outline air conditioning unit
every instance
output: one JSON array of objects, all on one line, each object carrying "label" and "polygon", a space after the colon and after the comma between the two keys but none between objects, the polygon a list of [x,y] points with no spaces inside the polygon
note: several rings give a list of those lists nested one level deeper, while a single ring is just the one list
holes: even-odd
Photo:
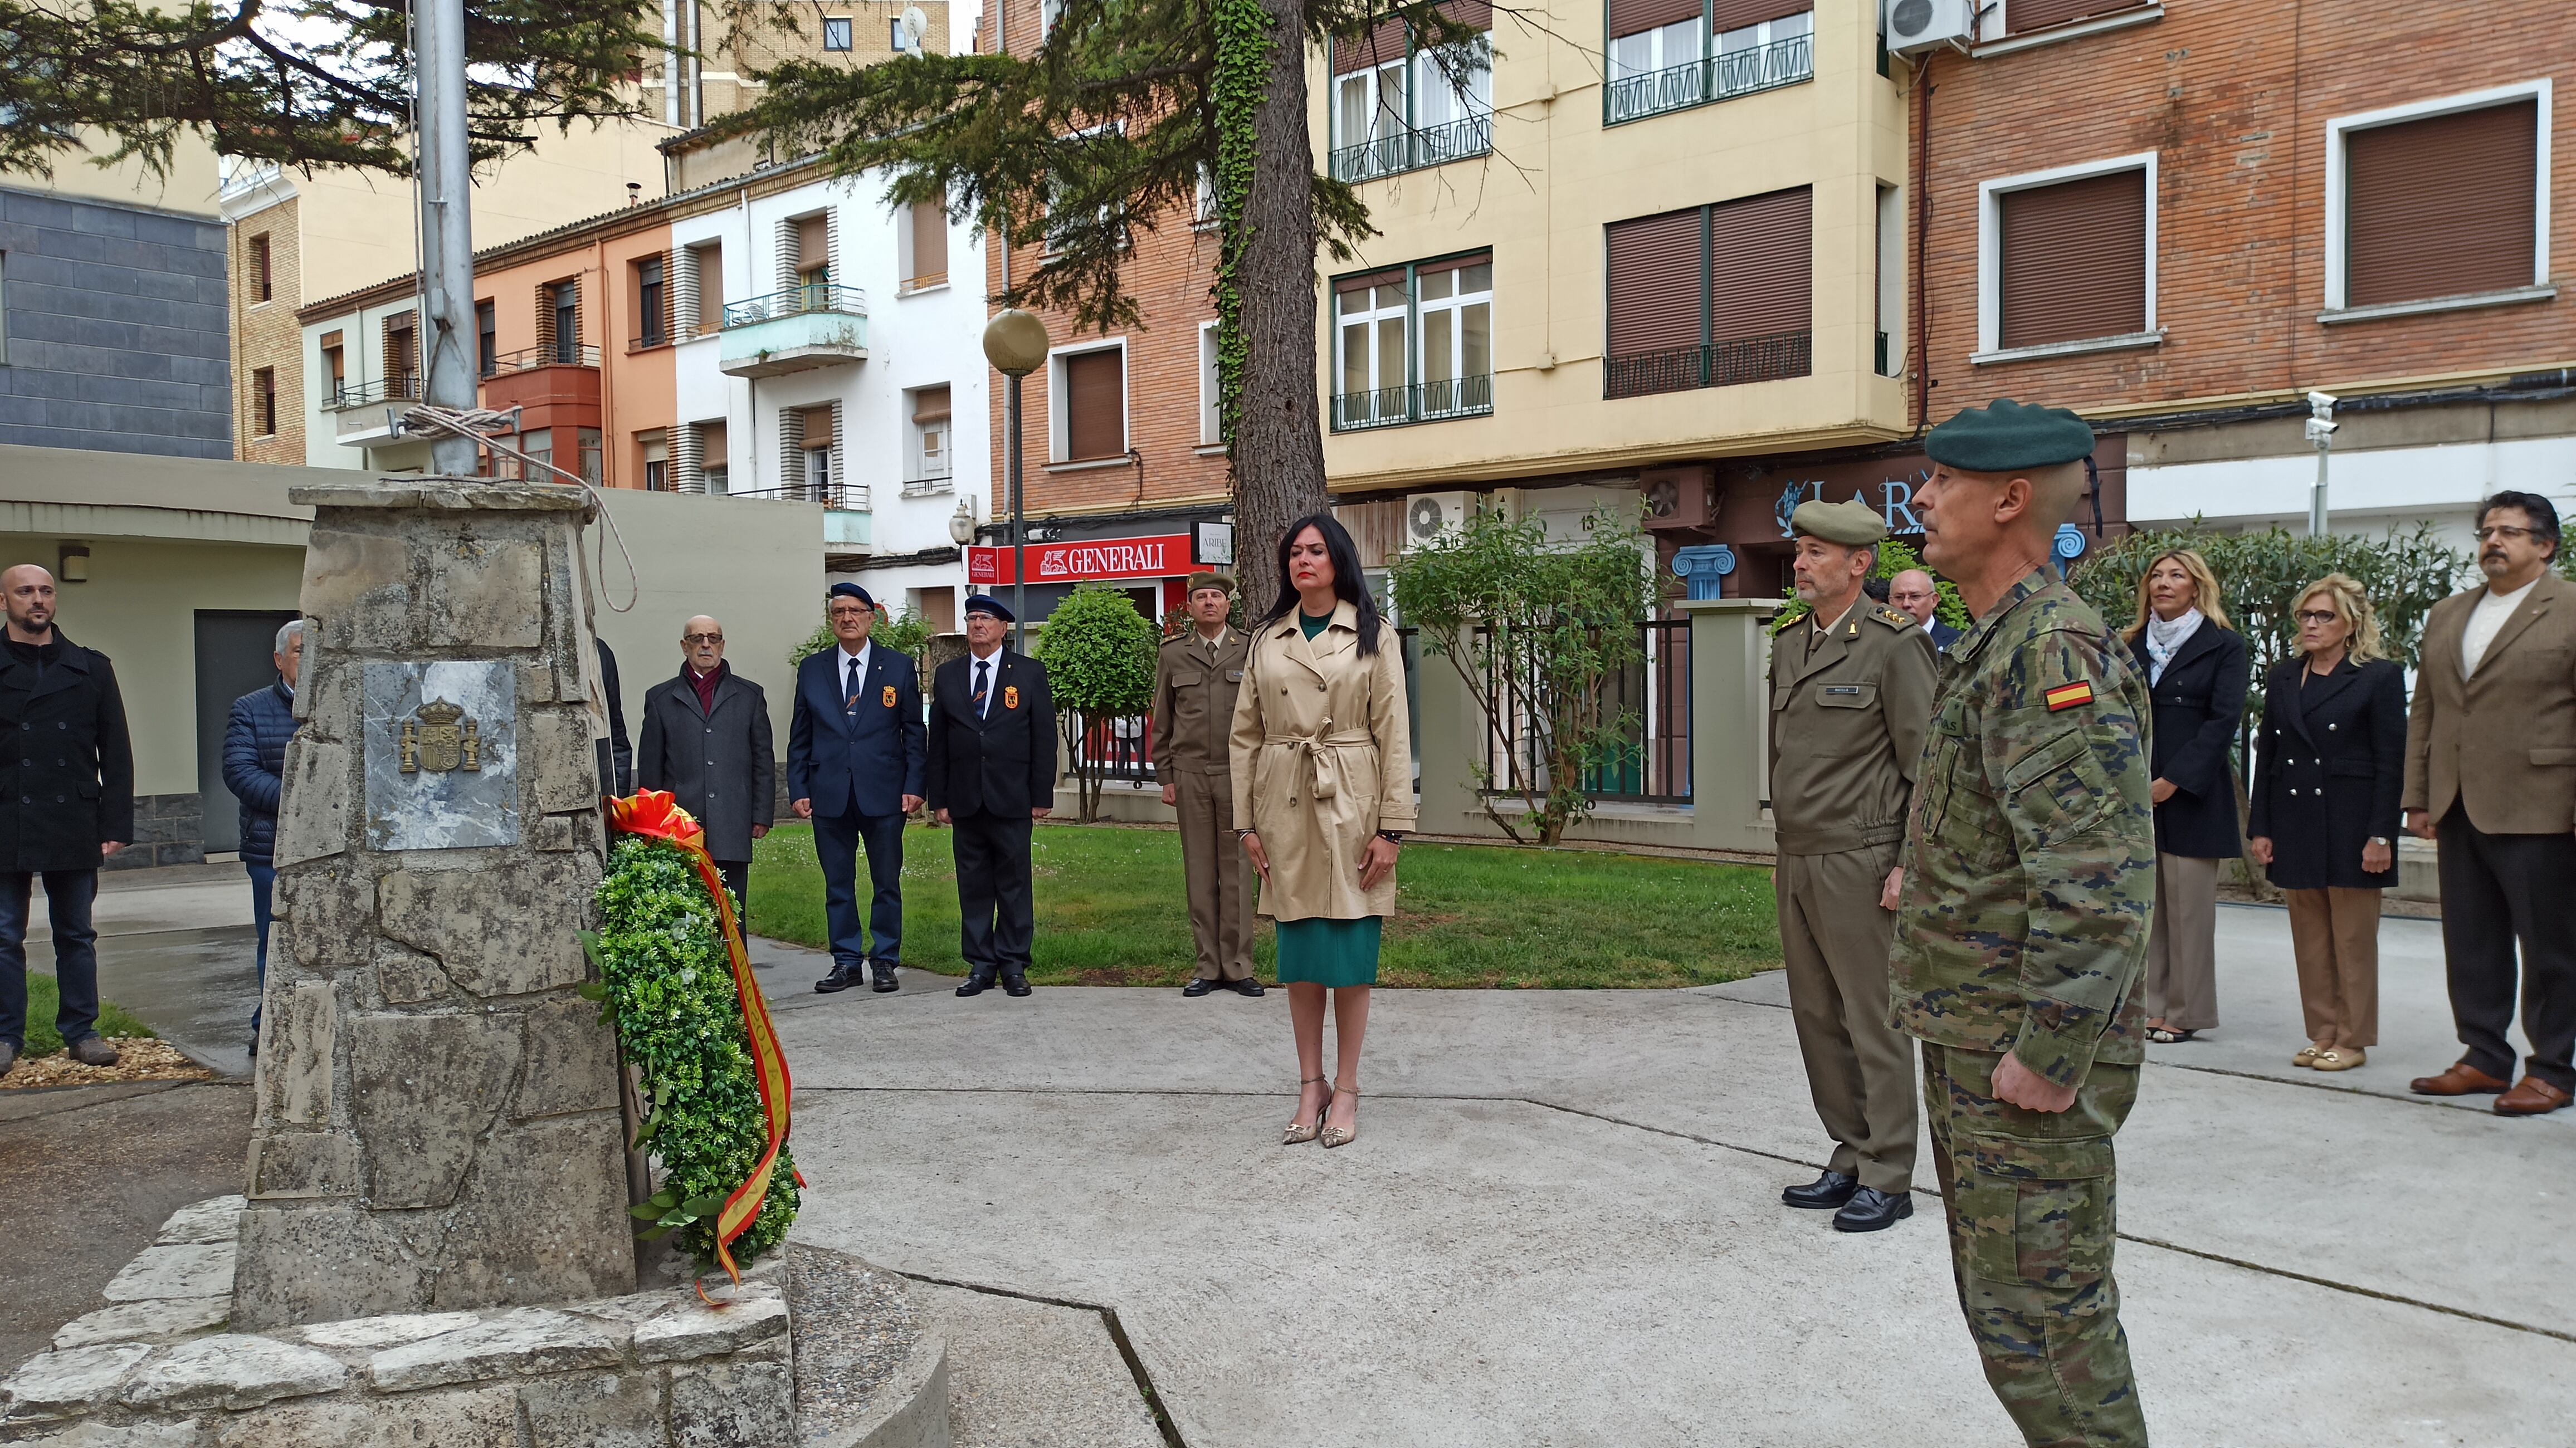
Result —
[{"label": "air conditioning unit", "polygon": [[1405,501],[1404,539],[1407,546],[1426,544],[1463,527],[1468,514],[1469,496],[1465,491],[1414,494]]},{"label": "air conditioning unit", "polygon": [[1639,485],[1644,504],[1644,526],[1650,530],[1701,529],[1713,526],[1716,512],[1713,470],[1706,464],[1649,470],[1639,475]]},{"label": "air conditioning unit", "polygon": [[1883,30],[1887,51],[1907,59],[1946,45],[1963,48],[1975,39],[1976,20],[1982,8],[1975,0],[1883,0]]}]

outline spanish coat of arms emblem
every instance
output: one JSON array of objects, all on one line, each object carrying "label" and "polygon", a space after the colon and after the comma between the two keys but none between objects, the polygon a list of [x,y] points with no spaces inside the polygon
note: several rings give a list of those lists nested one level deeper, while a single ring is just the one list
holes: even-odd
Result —
[{"label": "spanish coat of arms emblem", "polygon": [[478,722],[467,717],[461,707],[443,697],[422,705],[413,718],[402,721],[399,739],[399,773],[410,774],[421,772],[480,771],[480,743]]}]

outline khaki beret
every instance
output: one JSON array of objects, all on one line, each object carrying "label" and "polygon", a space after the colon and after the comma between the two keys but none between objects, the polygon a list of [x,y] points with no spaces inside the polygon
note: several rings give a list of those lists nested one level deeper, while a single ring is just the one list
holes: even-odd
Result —
[{"label": "khaki beret", "polygon": [[1800,504],[1791,515],[1792,533],[1815,537],[1828,542],[1855,547],[1878,544],[1888,536],[1884,520],[1880,514],[1856,498],[1838,503],[1811,500]]},{"label": "khaki beret", "polygon": [[2091,426],[2071,411],[1998,399],[1987,407],[1962,409],[1950,420],[1932,429],[1925,439],[1925,451],[1935,462],[1972,472],[1999,473],[2053,466],[2078,461],[2093,452],[2096,443]]},{"label": "khaki beret", "polygon": [[1230,576],[1212,571],[1200,571],[1188,576],[1184,592],[1185,596],[1206,588],[1214,588],[1231,594],[1235,589],[1235,582]]}]

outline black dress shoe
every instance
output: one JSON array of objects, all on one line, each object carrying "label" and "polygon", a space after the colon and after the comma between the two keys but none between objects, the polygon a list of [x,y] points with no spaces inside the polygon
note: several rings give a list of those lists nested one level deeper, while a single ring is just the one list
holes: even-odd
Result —
[{"label": "black dress shoe", "polygon": [[818,993],[833,993],[846,989],[859,982],[863,973],[861,969],[850,964],[836,960],[828,974],[815,983],[814,990]]},{"label": "black dress shoe", "polygon": [[886,993],[897,991],[900,987],[895,963],[880,961],[873,964],[874,981],[872,988],[875,992]]},{"label": "black dress shoe", "polygon": [[1223,982],[1224,986],[1243,996],[1257,998],[1265,995],[1265,988],[1256,980],[1249,977],[1237,981]]},{"label": "black dress shoe", "polygon": [[1836,1231],[1857,1233],[1882,1230],[1914,1214],[1910,1192],[1885,1193],[1873,1188],[1860,1187],[1834,1216],[1832,1226]]},{"label": "black dress shoe", "polygon": [[1219,982],[1205,978],[1194,978],[1181,989],[1181,994],[1186,998],[1200,998],[1212,992]]},{"label": "black dress shoe", "polygon": [[969,978],[954,991],[958,997],[973,997],[993,987],[994,982],[991,977],[979,974],[970,973]]},{"label": "black dress shoe", "polygon": [[1858,1185],[1855,1178],[1830,1170],[1824,1170],[1812,1184],[1787,1188],[1780,1194],[1783,1204],[1803,1209],[1838,1209],[1853,1198]]},{"label": "black dress shoe", "polygon": [[1030,996],[1034,990],[1022,975],[1004,976],[1002,987],[1006,995],[1014,998]]}]

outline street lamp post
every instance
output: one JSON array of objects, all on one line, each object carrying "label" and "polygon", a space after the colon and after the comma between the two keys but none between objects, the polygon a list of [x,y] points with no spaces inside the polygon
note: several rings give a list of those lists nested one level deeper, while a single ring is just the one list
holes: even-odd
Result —
[{"label": "street lamp post", "polygon": [[1033,314],[1011,307],[995,315],[983,334],[983,347],[990,363],[1006,376],[1006,473],[1014,568],[1012,611],[1014,615],[1012,644],[1015,651],[1025,653],[1025,521],[1022,477],[1021,396],[1023,378],[1045,362],[1050,344],[1045,324]]},{"label": "street lamp post", "polygon": [[2321,537],[2326,534],[2328,526],[2328,470],[2331,438],[2338,425],[2332,417],[2338,399],[2334,395],[2312,390],[2306,395],[2312,414],[2305,424],[2305,436],[2315,447],[2317,455],[2317,473],[2311,496],[2308,523],[2310,536]]}]

